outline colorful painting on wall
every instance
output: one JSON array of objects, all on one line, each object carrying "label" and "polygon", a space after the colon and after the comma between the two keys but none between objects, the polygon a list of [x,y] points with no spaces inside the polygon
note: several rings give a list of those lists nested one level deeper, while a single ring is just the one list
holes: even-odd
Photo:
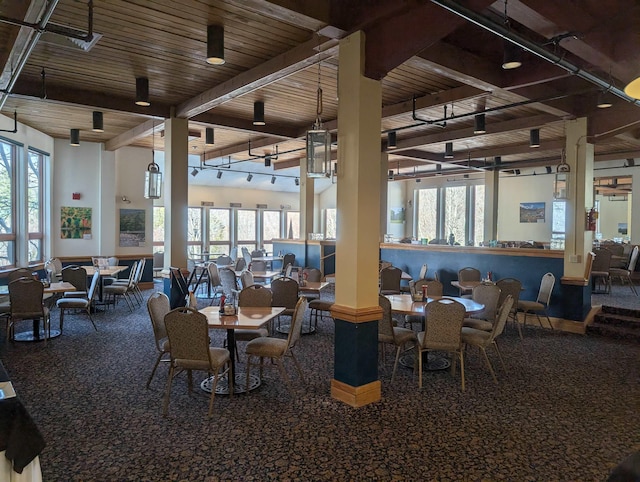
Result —
[{"label": "colorful painting on wall", "polygon": [[119,247],[135,247],[144,246],[145,240],[145,215],[146,213],[144,209],[120,209],[120,224]]},{"label": "colorful painting on wall", "polygon": [[520,223],[545,223],[545,202],[532,202],[530,203],[520,203]]},{"label": "colorful painting on wall", "polygon": [[91,236],[92,214],[92,208],[88,207],[61,207],[61,239],[89,239]]}]

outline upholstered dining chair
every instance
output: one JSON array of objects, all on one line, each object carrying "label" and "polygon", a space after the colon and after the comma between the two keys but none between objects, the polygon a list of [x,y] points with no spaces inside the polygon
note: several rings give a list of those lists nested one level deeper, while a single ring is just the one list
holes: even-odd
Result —
[{"label": "upholstered dining chair", "polygon": [[237,279],[235,271],[229,268],[222,268],[218,270],[218,271],[222,287],[222,290],[227,300],[227,303],[235,304],[236,299],[237,301],[237,296],[240,290]]},{"label": "upholstered dining chair", "polygon": [[216,264],[218,268],[227,267],[234,264],[234,261],[230,256],[226,255],[220,255],[216,260]]},{"label": "upholstered dining chair", "polygon": [[156,350],[158,354],[151,373],[146,384],[148,389],[159,364],[162,360],[164,356],[170,354],[170,346],[166,331],[164,319],[167,313],[171,312],[170,301],[167,295],[161,292],[155,292],[147,299],[147,308],[153,328]]},{"label": "upholstered dining chair", "polygon": [[451,353],[454,357],[451,364],[451,373],[455,375],[456,367],[456,355],[460,361],[461,379],[461,389],[465,390],[463,343],[461,339],[461,330],[466,310],[462,304],[448,298],[442,298],[428,303],[425,308],[426,324],[426,330],[418,333],[418,346],[416,356],[416,360],[419,377],[419,388],[422,388],[422,378],[423,367],[422,354],[427,355],[429,351],[445,351]]},{"label": "upholstered dining chair", "polygon": [[636,265],[638,260],[639,250],[638,246],[634,246],[629,259],[629,265],[625,268],[610,268],[609,273],[611,278],[619,278],[622,284],[626,281],[629,285],[633,293],[637,296],[638,294],[631,278],[631,275],[635,270]]},{"label": "upholstered dining chair", "polygon": [[524,328],[526,325],[528,314],[534,314],[536,317],[541,327],[543,327],[540,317],[541,314],[546,317],[550,328],[553,329],[553,326],[547,313],[547,310],[550,303],[551,296],[555,282],[555,276],[549,272],[542,277],[538,294],[535,301],[527,300],[518,300],[518,312],[524,313],[523,326]]},{"label": "upholstered dining chair", "polygon": [[[413,285],[414,291],[419,293],[422,292],[423,286],[427,286],[427,297],[439,297],[443,296],[443,286],[441,282],[434,280],[418,279]],[[420,315],[405,315],[404,324],[405,328],[409,324],[410,328],[413,328],[413,324],[416,323],[422,328],[424,321],[424,316]]]},{"label": "upholstered dining chair", "polygon": [[498,302],[498,306],[502,306],[507,296],[511,296],[513,300],[512,307],[509,313],[508,319],[510,318],[516,326],[518,330],[520,339],[522,339],[522,330],[517,318],[517,306],[522,288],[522,284],[517,278],[504,278],[497,281],[496,284],[501,290]]},{"label": "upholstered dining chair", "polygon": [[595,255],[592,266],[591,277],[592,285],[595,291],[599,284],[602,284],[603,288],[601,292],[610,293],[611,289],[611,277],[610,273],[612,252],[606,248],[595,248],[593,251]]},{"label": "upholstered dining chair", "polygon": [[378,341],[381,346],[382,359],[385,360],[385,345],[390,344],[396,348],[396,355],[391,380],[393,383],[395,376],[400,356],[402,350],[406,345],[410,343],[415,346],[417,343],[417,338],[415,332],[411,329],[394,326],[392,317],[391,304],[388,298],[379,294],[379,304],[383,311],[382,319],[378,322]]},{"label": "upholstered dining chair", "polygon": [[288,265],[292,266],[296,265],[295,264],[296,257],[294,253],[285,253],[283,257],[282,268],[283,266],[283,273],[284,271]]},{"label": "upholstered dining chair", "polygon": [[252,272],[248,270],[245,270],[241,272],[240,277],[240,284],[243,289],[250,287],[256,284]]},{"label": "upholstered dining chair", "polygon": [[384,268],[380,271],[380,294],[386,295],[389,294],[397,294],[401,293],[400,284],[401,284],[402,270],[399,268],[392,266]]},{"label": "upholstered dining chair", "polygon": [[67,266],[62,271],[62,281],[68,282],[74,286],[75,290],[66,292],[63,293],[63,297],[86,297],[88,294],[87,287],[87,272],[85,268],[81,266]]},{"label": "upholstered dining chair", "polygon": [[[231,365],[230,352],[226,348],[211,347],[207,317],[203,314],[191,308],[181,307],[173,310],[166,314],[164,319],[165,327],[170,347],[170,368],[167,383],[163,411],[163,416],[167,415],[169,406],[172,381],[182,371],[187,370],[188,388],[191,393],[193,386],[192,370],[198,370],[205,371],[214,377],[209,405],[208,417],[211,417],[216,388],[219,378],[229,373]],[[230,394],[233,393],[233,380],[229,377]]]},{"label": "upholstered dining chair", "polygon": [[51,282],[58,282],[62,280],[62,263],[59,258],[51,258],[45,262],[44,268],[47,273],[48,279]]},{"label": "upholstered dining chair", "polygon": [[290,330],[286,339],[271,337],[263,337],[257,338],[249,342],[246,347],[245,352],[247,356],[247,387],[249,384],[251,367],[254,365],[253,359],[257,357],[260,361],[260,378],[262,378],[264,363],[264,358],[268,358],[278,366],[281,376],[292,394],[292,388],[282,360],[286,357],[291,358],[298,372],[300,380],[304,383],[304,376],[293,350],[300,338],[304,316],[308,303],[304,297],[300,297],[295,306]]},{"label": "upholstered dining chair", "polygon": [[[100,275],[99,271],[96,270],[93,275],[88,293],[79,293],[76,297],[66,296],[57,300],[56,304],[60,311],[60,332],[63,332],[64,316],[65,312],[71,310],[82,310],[86,312],[96,332],[97,328],[93,319],[91,312],[96,291],[97,292]],[[82,269],[85,273],[86,278],[86,271]]]},{"label": "upholstered dining chair", "polygon": [[[475,268],[470,267],[465,267],[458,271],[458,282],[477,281],[481,281],[481,274],[479,270]],[[471,295],[473,290],[471,289],[460,288],[459,292],[460,296]]]},{"label": "upholstered dining chair", "polygon": [[504,301],[499,307],[495,322],[491,331],[480,330],[473,328],[463,326],[461,332],[462,342],[467,346],[471,345],[479,348],[495,383],[498,383],[494,370],[486,352],[486,348],[490,346],[494,347],[498,355],[504,371],[506,372],[506,368],[500,351],[496,342],[496,338],[502,334],[507,320],[514,304],[512,296],[508,294]]},{"label": "upholstered dining chair", "polygon": [[[7,282],[10,283],[21,278],[33,278],[33,272],[31,269],[22,267],[23,268],[18,268],[9,272],[7,276]],[[85,283],[86,286],[86,280]]]},{"label": "upholstered dining chair", "polygon": [[[239,292],[238,299],[238,307],[271,307],[273,295],[271,290],[260,285],[253,285],[243,289]],[[234,334],[236,342],[248,342],[256,338],[269,336],[269,332],[267,328],[262,328],[258,329],[238,329],[234,330]]]},{"label": "upholstered dining chair", "polygon": [[273,280],[270,288],[273,294],[272,302],[272,306],[282,307],[286,310],[277,317],[278,327],[280,327],[281,316],[289,316],[293,317],[299,296],[298,295],[299,286],[296,280],[286,277],[282,277]]},{"label": "upholstered dining chair", "polygon": [[255,260],[251,262],[250,266],[250,270],[253,271],[259,272],[260,271],[265,271],[267,270],[267,266],[265,261],[259,260]]},{"label": "upholstered dining chair", "polygon": [[138,262],[135,260],[130,269],[129,276],[125,283],[114,283],[103,287],[103,295],[109,304],[112,304],[115,309],[118,298],[124,298],[130,311],[133,312],[135,308],[133,301],[131,298],[137,270]]},{"label": "upholstered dining chair", "polygon": [[220,279],[218,267],[215,263],[211,262],[207,264],[207,266],[210,295],[212,296],[210,305],[214,303],[216,299],[219,299],[222,293],[222,284]]},{"label": "upholstered dining chair", "polygon": [[42,320],[46,335],[44,344],[51,334],[50,325],[50,316],[49,309],[43,305],[43,301],[44,287],[43,283],[30,277],[22,277],[10,282],[8,286],[10,302],[10,316],[8,320],[7,333],[7,340],[15,340],[15,325],[18,321],[25,320]]},{"label": "upholstered dining chair", "polygon": [[244,258],[240,257],[236,259],[234,265],[233,263],[233,267],[234,271],[239,272],[248,269],[249,264],[247,264]]},{"label": "upholstered dining chair", "polygon": [[490,283],[484,283],[474,287],[472,291],[472,299],[477,302],[484,305],[484,309],[480,312],[472,315],[464,320],[463,325],[469,327],[486,331],[491,331],[495,320],[500,298],[501,290],[496,284]]}]

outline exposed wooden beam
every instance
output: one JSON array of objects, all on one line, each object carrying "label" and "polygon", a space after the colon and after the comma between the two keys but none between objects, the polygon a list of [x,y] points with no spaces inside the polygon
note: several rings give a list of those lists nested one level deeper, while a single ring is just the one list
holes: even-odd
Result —
[{"label": "exposed wooden beam", "polygon": [[[210,150],[207,151],[204,157],[205,161],[223,157],[232,156],[242,152],[248,151],[250,145],[248,143],[237,144],[220,149]],[[251,149],[258,149],[274,145],[283,140],[279,137],[265,137],[253,140],[251,140]]]},{"label": "exposed wooden beam", "polygon": [[252,69],[241,73],[225,82],[202,93],[179,105],[176,110],[176,117],[183,118],[190,118],[210,110],[226,102],[266,86],[283,78],[336,55],[337,51],[337,41],[332,39],[323,39],[319,49],[322,53],[318,54],[319,41],[315,37],[276,57],[271,59]]},{"label": "exposed wooden beam", "polygon": [[608,109],[602,109],[590,116],[588,126],[588,132],[590,136],[594,136],[596,139],[603,140],[620,134],[629,131],[635,132],[640,126],[640,108],[631,104],[622,104]]},{"label": "exposed wooden beam", "polygon": [[155,121],[154,119],[150,119],[135,127],[109,140],[105,144],[105,151],[112,151],[131,144],[139,140],[147,137],[153,135],[154,130],[159,131],[164,128],[164,123]]},{"label": "exposed wooden beam", "polygon": [[229,3],[244,10],[252,11],[266,17],[315,32],[327,26],[329,22],[330,8],[329,2],[325,0],[316,0],[312,2],[302,2],[291,0],[225,0]]},{"label": "exposed wooden beam", "polygon": [[[489,95],[491,93],[472,86],[466,85],[463,86],[416,98],[416,110],[436,107],[455,102]],[[383,119],[408,113],[413,111],[413,100],[403,102],[383,107],[382,114]]]},{"label": "exposed wooden beam", "polygon": [[298,137],[299,128],[290,126],[277,125],[271,122],[264,126],[254,126],[251,120],[246,120],[210,113],[203,113],[189,120],[190,122],[199,123],[210,126],[215,126],[231,130],[253,134],[257,134],[279,138],[278,143],[283,140],[294,139]]}]

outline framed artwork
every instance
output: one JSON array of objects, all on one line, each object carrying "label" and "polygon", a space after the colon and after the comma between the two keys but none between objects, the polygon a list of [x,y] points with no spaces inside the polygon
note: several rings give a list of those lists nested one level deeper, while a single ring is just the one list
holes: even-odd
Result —
[{"label": "framed artwork", "polygon": [[61,239],[90,239],[91,235],[92,217],[92,208],[88,207],[61,207]]},{"label": "framed artwork", "polygon": [[404,223],[405,221],[405,208],[403,207],[399,207],[397,208],[390,208],[390,223]]},{"label": "framed artwork", "polygon": [[532,202],[530,203],[520,203],[520,223],[545,223],[545,202]]},{"label": "framed artwork", "polygon": [[120,223],[119,246],[122,247],[136,247],[143,246],[145,242],[145,221],[146,211],[143,209],[120,209]]}]

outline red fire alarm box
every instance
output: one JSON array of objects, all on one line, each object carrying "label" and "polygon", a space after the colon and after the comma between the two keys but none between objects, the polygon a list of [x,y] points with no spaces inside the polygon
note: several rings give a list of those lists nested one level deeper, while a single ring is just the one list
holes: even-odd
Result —
[{"label": "red fire alarm box", "polygon": [[75,193],[72,193],[72,199],[75,200],[80,200],[81,198],[81,194],[77,192],[73,192]]}]

